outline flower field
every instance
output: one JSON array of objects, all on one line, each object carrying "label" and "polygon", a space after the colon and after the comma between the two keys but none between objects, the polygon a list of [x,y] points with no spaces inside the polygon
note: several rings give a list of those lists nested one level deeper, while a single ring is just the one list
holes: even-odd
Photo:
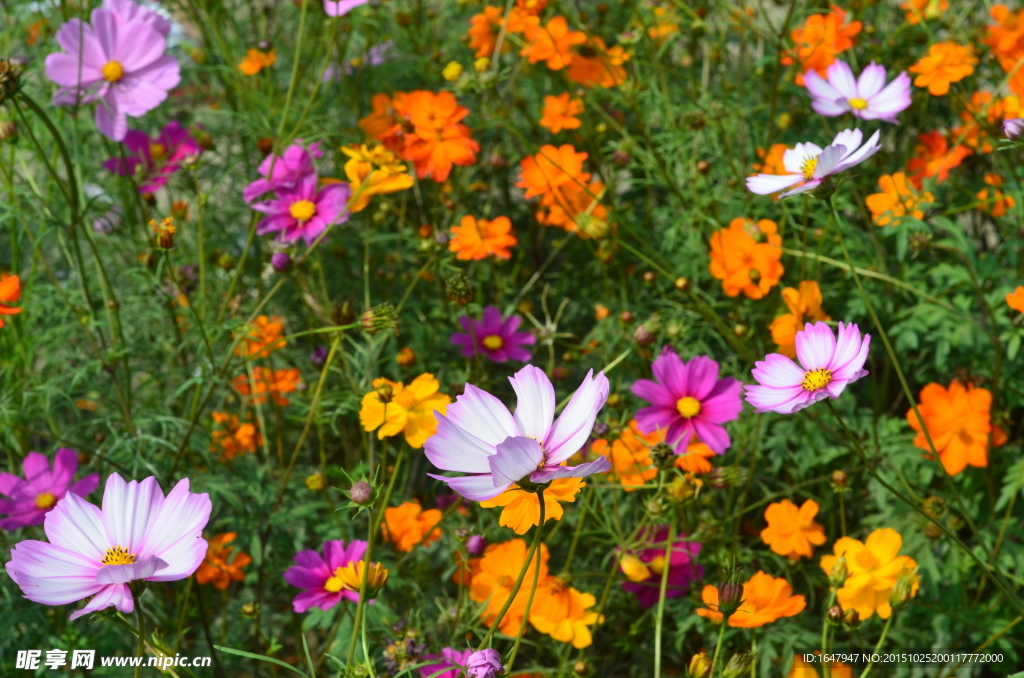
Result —
[{"label": "flower field", "polygon": [[1024,675],[1024,257],[1024,8],[963,0],[736,0],[501,0],[64,0],[4,3],[0,47],[0,675],[367,678],[747,678],[980,678]]}]

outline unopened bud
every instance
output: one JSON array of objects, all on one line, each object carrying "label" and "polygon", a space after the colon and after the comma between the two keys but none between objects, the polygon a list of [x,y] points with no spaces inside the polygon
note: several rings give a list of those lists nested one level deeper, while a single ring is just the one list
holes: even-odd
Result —
[{"label": "unopened bud", "polygon": [[20,84],[20,79],[23,69],[21,64],[16,61],[3,57],[0,61],[0,103],[12,96],[18,91]]},{"label": "unopened bud", "polygon": [[690,661],[687,670],[687,674],[688,678],[711,678],[712,660],[703,650],[701,652],[693,656]]},{"label": "unopened bud", "polygon": [[926,537],[933,540],[939,539],[942,535],[942,531],[940,527],[936,524],[932,522],[928,522],[923,529],[923,532]]},{"label": "unopened bud", "polygon": [[260,606],[256,603],[249,602],[242,605],[240,609],[240,613],[243,618],[252,619],[256,617],[259,614]]},{"label": "unopened bud", "polygon": [[654,343],[658,337],[648,328],[646,324],[640,324],[634,331],[633,338],[636,343],[641,346],[648,346]]},{"label": "unopened bud", "polygon": [[684,277],[679,277],[675,280],[674,285],[675,289],[679,291],[684,293],[689,291],[690,287],[690,282],[688,278]]},{"label": "unopened bud", "polygon": [[657,276],[655,272],[649,270],[644,273],[642,277],[644,282],[649,284],[655,281]]},{"label": "unopened bud", "polygon": [[722,672],[722,678],[741,678],[749,675],[751,667],[757,655],[751,649],[746,651],[735,654],[730,658]]},{"label": "unopened bud", "polygon": [[860,616],[856,609],[848,609],[843,616],[843,622],[845,626],[851,629],[857,629],[859,626],[861,621]]},{"label": "unopened bud", "polygon": [[662,470],[669,470],[674,467],[677,456],[674,449],[669,445],[663,442],[659,442],[652,447],[650,451],[650,455],[653,462],[656,467]]},{"label": "unopened bud", "polygon": [[703,160],[701,160],[696,163],[696,168],[699,173],[705,175],[709,173],[711,168],[710,164]]},{"label": "unopened bud", "polygon": [[376,390],[378,398],[381,403],[386,405],[392,401],[394,396],[394,390],[392,384],[384,382]]},{"label": "unopened bud", "polygon": [[728,567],[722,568],[723,577],[718,588],[718,610],[727,619],[743,604],[744,587],[740,580],[743,573],[743,568],[735,563],[734,557]]},{"label": "unopened bud", "polygon": [[466,305],[470,303],[475,296],[475,290],[471,282],[461,273],[445,280],[445,289],[448,299],[457,304],[462,305]]},{"label": "unopened bud", "polygon": [[469,555],[475,557],[481,556],[486,548],[487,542],[483,536],[479,535],[471,535],[466,541],[466,548]]},{"label": "unopened bud", "polygon": [[940,519],[945,516],[948,506],[944,500],[937,496],[929,496],[923,501],[922,508],[927,515],[936,519]]},{"label": "unopened bud", "polygon": [[841,607],[837,605],[833,605],[826,610],[826,619],[830,624],[837,625],[843,621],[843,611]]},{"label": "unopened bud", "polygon": [[397,335],[398,327],[398,315],[396,310],[389,302],[385,302],[366,311],[360,316],[360,323],[363,330],[369,334],[377,334],[389,330],[394,330]]},{"label": "unopened bud", "polygon": [[747,326],[741,323],[736,323],[733,328],[733,333],[736,337],[740,338],[745,337],[749,329]]},{"label": "unopened bud", "polygon": [[305,483],[308,489],[315,492],[323,490],[325,483],[323,474],[316,473],[306,477]]},{"label": "unopened bud", "polygon": [[456,528],[453,532],[453,536],[458,540],[463,542],[467,540],[471,534],[469,528],[463,526]]},{"label": "unopened bud", "polygon": [[634,321],[634,317],[633,313],[627,310],[625,310],[619,313],[619,320],[624,324],[630,324]]},{"label": "unopened bud", "polygon": [[835,470],[832,474],[832,484],[838,489],[842,489],[846,487],[848,482],[848,474],[842,470]]},{"label": "unopened bud", "polygon": [[310,362],[315,367],[321,367],[325,364],[329,352],[327,346],[317,346],[312,352],[310,356]]},{"label": "unopened bud", "polygon": [[909,599],[915,595],[918,587],[919,582],[917,572],[917,567],[912,568],[905,568],[898,578],[895,584],[889,601],[892,608],[897,609],[905,605]]},{"label": "unopened bud", "polygon": [[363,481],[359,481],[352,485],[349,495],[352,502],[361,505],[367,505],[372,501],[373,495],[373,490],[369,483]]},{"label": "unopened bud", "polygon": [[269,52],[273,47],[273,43],[269,40],[266,39],[258,41],[257,48],[264,52]]},{"label": "unopened bud", "polygon": [[16,138],[18,129],[17,125],[14,121],[0,121],[0,142],[7,141]]},{"label": "unopened bud", "polygon": [[834,563],[829,573],[829,582],[834,587],[839,587],[843,585],[849,573],[846,562],[845,555],[838,557]]},{"label": "unopened bud", "polygon": [[573,668],[573,672],[578,675],[584,675],[588,670],[588,666],[586,662],[582,660],[574,662]]},{"label": "unopened bud", "polygon": [[286,272],[292,268],[292,258],[287,252],[275,252],[271,258],[271,265],[275,271],[282,273]]},{"label": "unopened bud", "polygon": [[664,508],[660,502],[656,499],[652,499],[646,502],[645,507],[648,512],[653,515],[659,515],[664,512]]},{"label": "unopened bud", "polygon": [[163,250],[171,250],[174,246],[174,238],[176,231],[173,219],[168,217],[161,220],[159,223],[152,219],[149,224],[154,234],[154,243],[157,248]]}]

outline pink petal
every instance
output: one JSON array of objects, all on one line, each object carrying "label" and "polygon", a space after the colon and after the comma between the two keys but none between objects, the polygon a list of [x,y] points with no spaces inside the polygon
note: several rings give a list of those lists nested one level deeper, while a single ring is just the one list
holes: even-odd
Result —
[{"label": "pink petal", "polygon": [[107,585],[83,608],[69,615],[72,621],[86,614],[113,606],[124,614],[131,614],[134,610],[134,600],[128,586],[124,584],[117,585]]},{"label": "pink petal", "polygon": [[517,398],[517,403],[514,418],[519,434],[541,440],[545,440],[551,428],[556,404],[554,388],[543,370],[528,364],[509,379]]},{"label": "pink petal", "polygon": [[659,384],[671,394],[673,407],[676,400],[688,394],[688,380],[689,372],[684,363],[677,353],[671,351],[660,354],[652,363],[652,373]]},{"label": "pink petal", "polygon": [[595,460],[574,467],[566,466],[546,466],[542,469],[533,472],[530,476],[531,481],[537,483],[545,483],[560,478],[583,478],[598,473],[604,473],[610,471],[612,467],[607,458],[603,456]]},{"label": "pink petal", "polygon": [[46,456],[37,452],[30,452],[25,458],[22,465],[26,480],[30,483],[38,477],[50,473],[50,466],[49,461]]},{"label": "pink petal", "polygon": [[701,400],[701,408],[700,417],[714,423],[720,424],[737,419],[742,409],[742,402],[741,397],[742,383],[733,378],[726,378],[719,381],[711,392]]},{"label": "pink petal", "polygon": [[331,593],[321,588],[321,589],[304,591],[293,598],[293,610],[297,613],[303,613],[314,607],[319,607],[320,609],[327,610],[338,604],[342,598],[341,592],[337,593]]},{"label": "pink petal", "polygon": [[[717,454],[724,454],[731,444],[731,440],[729,434],[721,425],[705,420],[701,415],[692,420],[699,440],[707,445],[713,451]],[[685,452],[685,447],[680,449]]]},{"label": "pink petal", "polygon": [[648,401],[657,406],[674,408],[678,398],[674,396],[666,387],[653,381],[645,379],[641,379],[633,383],[630,390],[633,394],[640,398]]},{"label": "pink petal", "polygon": [[45,542],[27,540],[18,543],[11,552],[11,561],[6,564],[7,573],[21,588],[25,596],[34,602],[50,605],[63,605],[94,595],[103,587],[94,581],[100,566],[87,557],[73,551]]},{"label": "pink petal", "polygon": [[[447,417],[435,411],[434,415],[438,422],[437,432],[425,441],[424,450],[427,459],[436,467],[443,470],[470,473],[491,473],[488,459],[496,453],[495,447],[485,442],[468,431],[458,426]],[[452,408],[448,407],[449,415]]]},{"label": "pink petal", "polygon": [[473,475],[457,477],[446,477],[428,473],[427,475],[445,483],[453,490],[462,496],[473,501],[483,501],[494,498],[506,490],[512,484],[501,484],[496,486],[490,475]]},{"label": "pink petal", "polygon": [[[827,69],[827,78],[830,85],[841,94],[843,98],[849,99],[858,97],[857,85],[850,67],[842,61],[836,60]],[[807,75],[805,75],[805,83],[807,79]]]},{"label": "pink petal", "polygon": [[755,367],[752,371],[752,375],[761,385],[774,388],[781,388],[800,387],[805,375],[805,371],[801,369],[789,358],[778,354],[770,354],[765,357],[765,360],[756,362]]},{"label": "pink petal", "polygon": [[495,484],[503,483],[512,484],[529,475],[534,471],[544,462],[545,456],[539,442],[531,438],[523,437],[510,437],[495,447],[498,453],[488,458],[491,475]]},{"label": "pink petal", "polygon": [[95,491],[99,483],[99,475],[94,473],[84,477],[72,485],[67,489],[67,493],[72,493],[83,498]]},{"label": "pink petal", "polygon": [[836,339],[830,327],[823,322],[812,323],[806,323],[804,329],[796,333],[796,353],[802,367],[807,371],[811,371],[828,368],[836,349]]},{"label": "pink petal", "polygon": [[692,397],[698,400],[703,400],[713,389],[718,381],[719,373],[719,364],[708,356],[696,356],[687,363],[685,368],[687,373],[686,384],[682,395]]},{"label": "pink petal", "polygon": [[786,389],[781,389],[757,385],[746,385],[745,390],[746,400],[755,407],[755,412],[767,412],[790,413],[807,406],[809,402],[809,392],[797,386]]},{"label": "pink petal", "polygon": [[66,448],[59,448],[55,456],[53,463],[53,471],[51,475],[51,484],[63,492],[70,484],[78,468],[78,462],[77,453],[73,450]]},{"label": "pink petal", "polygon": [[865,100],[870,100],[884,89],[886,81],[886,68],[871,61],[871,63],[865,67],[858,79],[856,89],[858,97]]},{"label": "pink petal", "polygon": [[[834,101],[845,97],[841,92],[820,76],[814,70],[809,70],[804,75],[804,84],[810,94],[815,101],[819,100]],[[841,62],[835,62],[834,66]]]},{"label": "pink petal", "polygon": [[515,436],[519,434],[512,416],[504,405],[494,396],[470,384],[466,384],[464,393],[456,398],[456,402],[447,408],[446,415],[451,422],[492,446],[500,443],[510,436]]},{"label": "pink petal", "polygon": [[114,141],[121,141],[127,133],[127,123],[124,110],[120,107],[112,88],[109,88],[105,96],[98,100],[95,112],[95,122],[100,133]]},{"label": "pink petal", "polygon": [[667,429],[672,423],[681,418],[674,404],[670,406],[654,405],[638,410],[634,416],[641,432],[648,434],[660,429]]},{"label": "pink petal", "polygon": [[103,585],[118,584],[125,584],[132,581],[150,578],[158,571],[167,568],[167,563],[157,557],[150,557],[137,560],[132,563],[121,565],[106,565],[100,569],[95,578],[96,582]]},{"label": "pink petal", "polygon": [[756,194],[763,195],[767,195],[787,189],[801,183],[804,179],[802,174],[779,175],[761,174],[747,177],[746,182],[747,189]]},{"label": "pink petal", "polygon": [[76,495],[70,493],[65,495],[45,517],[44,530],[49,541],[56,546],[80,554],[96,563],[100,562],[109,548],[116,544],[111,544],[104,527],[103,516],[100,509]]},{"label": "pink petal", "polygon": [[[102,509],[105,532],[110,546],[122,546],[130,553],[144,555],[140,551],[144,545],[150,523],[157,514],[165,498],[154,476],[150,476],[141,482],[133,481],[126,483],[119,474],[113,473],[108,478],[104,491]],[[145,553],[146,556],[156,554],[151,551]]]},{"label": "pink petal", "polygon": [[[149,578],[150,581],[175,581],[191,575],[201,564],[208,546],[201,533],[209,521],[212,504],[207,493],[191,493],[189,479],[185,478],[179,481],[163,501],[147,528],[144,540],[138,551],[139,556],[156,556],[167,563],[167,568],[160,570],[158,575]],[[151,478],[155,487],[155,478]]]},{"label": "pink petal", "polygon": [[598,413],[608,399],[609,385],[607,377],[600,371],[595,378],[591,369],[579,388],[573,395],[568,404],[554,423],[546,438],[545,446],[547,463],[554,465],[566,460],[578,451],[586,442],[592,430]]}]

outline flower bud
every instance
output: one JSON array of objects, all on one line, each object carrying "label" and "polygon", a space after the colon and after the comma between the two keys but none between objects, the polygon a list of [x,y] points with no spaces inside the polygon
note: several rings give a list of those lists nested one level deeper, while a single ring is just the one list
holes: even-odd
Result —
[{"label": "flower bud", "polygon": [[501,660],[500,654],[495,650],[489,648],[484,650],[472,653],[467,661],[465,669],[466,678],[498,678],[504,670]]},{"label": "flower bud", "polygon": [[657,274],[653,271],[649,270],[644,273],[642,277],[644,282],[648,284],[652,283],[656,280]]},{"label": "flower bud", "polygon": [[625,310],[619,313],[619,320],[624,324],[631,324],[635,318],[633,313],[627,310]]},{"label": "flower bud", "polygon": [[327,347],[322,345],[315,347],[310,356],[310,362],[315,367],[322,367],[325,363],[329,352]]},{"label": "flower bud", "polygon": [[915,595],[919,584],[917,572],[919,568],[916,567],[912,568],[905,568],[898,578],[895,584],[890,597],[890,604],[892,608],[897,609],[905,605],[909,599]]},{"label": "flower bud", "polygon": [[257,149],[265,156],[269,155],[273,148],[274,144],[274,140],[270,138],[261,138],[256,141]]},{"label": "flower bud", "polygon": [[939,539],[942,535],[942,531],[940,527],[933,522],[929,522],[924,526],[923,531],[924,535],[928,538],[934,540]]},{"label": "flower bud", "polygon": [[617,149],[613,151],[612,157],[612,161],[619,166],[625,166],[629,164],[631,157],[628,151],[621,149]]},{"label": "flower bud", "polygon": [[286,252],[275,252],[271,258],[271,265],[276,272],[283,273],[291,269],[293,261],[290,255]]},{"label": "flower bud", "polygon": [[688,678],[711,678],[712,660],[703,650],[693,656],[690,661],[687,670],[687,674]]},{"label": "flower bud", "polygon": [[389,383],[385,382],[376,389],[379,401],[385,405],[391,402],[394,396],[394,387]]},{"label": "flower bud", "polygon": [[20,79],[23,69],[21,64],[8,58],[2,58],[0,61],[0,104],[17,92],[20,86]]},{"label": "flower bud", "polygon": [[644,324],[640,324],[635,330],[633,334],[633,338],[636,343],[641,346],[648,346],[654,343],[657,338],[655,334],[651,332],[649,328]]},{"label": "flower bud", "polygon": [[679,277],[675,280],[674,285],[675,289],[681,292],[685,293],[689,291],[690,287],[690,282],[688,278],[684,277]]},{"label": "flower bud", "polygon": [[373,495],[373,490],[369,483],[362,481],[358,481],[352,485],[349,495],[352,502],[363,506],[367,505],[372,501]]},{"label": "flower bud", "polygon": [[273,44],[270,40],[265,39],[258,41],[257,45],[258,49],[264,52],[268,52],[273,48]]},{"label": "flower bud", "polygon": [[947,511],[948,507],[946,503],[941,497],[935,496],[929,496],[923,501],[922,508],[927,515],[936,519],[940,519],[944,517]]},{"label": "flower bud", "polygon": [[586,662],[582,660],[574,662],[573,668],[573,672],[578,675],[584,675],[588,670],[588,666]]},{"label": "flower bud", "polygon": [[844,555],[837,558],[829,574],[829,582],[834,587],[839,587],[843,585],[849,573]]},{"label": "flower bud", "polygon": [[455,303],[463,306],[469,304],[475,296],[475,290],[472,284],[465,276],[460,273],[450,278],[445,281],[445,289],[447,298]]},{"label": "flower bud", "polygon": [[364,331],[369,334],[377,334],[389,330],[394,330],[397,335],[398,331],[398,315],[396,310],[389,302],[385,302],[366,311],[360,316],[360,324]]},{"label": "flower bud", "polygon": [[843,611],[841,607],[837,605],[833,605],[826,610],[826,619],[830,624],[835,625],[842,623],[843,619]]},{"label": "flower bud", "polygon": [[651,514],[655,516],[659,515],[664,512],[664,508],[660,502],[656,499],[652,499],[647,501],[645,505],[645,509]]},{"label": "flower bud", "polygon": [[711,167],[709,163],[705,160],[701,160],[696,163],[696,169],[699,173],[703,175],[707,175],[710,171]]},{"label": "flower bud", "polygon": [[471,535],[466,541],[466,545],[467,551],[470,556],[477,557],[481,556],[486,548],[487,542],[483,536],[479,535]]},{"label": "flower bud", "polygon": [[13,121],[0,121],[0,142],[2,142],[14,139],[17,135],[17,124]]},{"label": "flower bud", "polygon": [[843,616],[843,624],[850,629],[857,629],[860,625],[861,622],[859,613],[854,609],[850,609],[845,612]]},{"label": "flower bud", "polygon": [[650,455],[653,462],[656,467],[662,470],[669,470],[673,468],[675,464],[676,458],[675,450],[669,445],[663,442],[659,442],[650,448]]},{"label": "flower bud", "polygon": [[722,675],[723,678],[741,678],[749,675],[751,667],[757,655],[751,649],[735,654],[730,658],[723,670]]},{"label": "flower bud", "polygon": [[743,566],[737,566],[734,557],[729,566],[723,569],[723,578],[718,587],[718,610],[727,619],[743,604],[744,587],[740,580],[743,573]]},{"label": "flower bud", "polygon": [[252,619],[256,618],[259,614],[260,608],[259,604],[250,602],[242,605],[240,609],[240,613],[243,618]]},{"label": "flower bud", "polygon": [[677,475],[673,479],[666,487],[666,494],[672,501],[681,502],[686,500],[694,496],[696,492],[695,487],[683,477]]},{"label": "flower bud", "polygon": [[469,538],[470,534],[470,530],[466,527],[462,526],[457,528],[453,531],[453,535],[458,541],[465,542]]},{"label": "flower bud", "polygon": [[325,484],[325,480],[323,475],[319,473],[315,473],[306,478],[305,483],[308,489],[315,492],[323,490]]},{"label": "flower bud", "polygon": [[413,350],[409,347],[403,347],[397,354],[395,359],[398,364],[403,367],[408,367],[414,364],[416,360],[416,356]]},{"label": "flower bud", "polygon": [[171,250],[174,246],[174,238],[176,229],[172,218],[164,218],[158,224],[155,220],[151,220],[149,224],[154,234],[154,244],[158,249],[165,250]]},{"label": "flower bud", "polygon": [[848,474],[842,470],[837,470],[832,473],[832,482],[836,489],[842,489],[846,487],[848,482]]}]

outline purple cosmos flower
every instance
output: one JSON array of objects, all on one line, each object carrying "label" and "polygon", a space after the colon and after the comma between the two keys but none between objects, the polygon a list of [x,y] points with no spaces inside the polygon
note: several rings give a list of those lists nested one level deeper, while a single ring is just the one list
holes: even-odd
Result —
[{"label": "purple cosmos flower", "polygon": [[312,159],[324,156],[318,141],[304,148],[300,139],[297,143],[290,145],[281,156],[272,154],[267,156],[258,168],[261,178],[254,181],[243,190],[243,198],[246,203],[250,203],[263,194],[278,189],[294,189],[297,183],[309,173],[316,174]]},{"label": "purple cosmos flower", "polygon": [[139,168],[143,168],[143,178],[139,187],[140,194],[151,194],[166,184],[170,176],[180,170],[183,162],[188,157],[201,155],[203,150],[185,127],[176,121],[172,121],[165,126],[158,137],[154,139],[144,132],[136,130],[128,130],[123,142],[128,152],[125,158],[111,158],[104,163],[104,168],[119,175],[136,175]]},{"label": "purple cosmos flower", "polygon": [[886,68],[871,62],[855,80],[851,69],[846,63],[837,60],[828,67],[825,80],[811,69],[804,76],[806,86],[812,97],[811,107],[821,115],[832,117],[848,112],[864,120],[881,120],[894,124],[898,122],[895,116],[911,105],[911,78],[903,71],[886,87]]},{"label": "purple cosmos flower", "polygon": [[866,160],[882,148],[878,143],[880,134],[877,130],[865,144],[861,146],[862,134],[859,129],[848,129],[839,133],[830,145],[823,149],[812,143],[798,143],[795,148],[785,150],[783,162],[788,174],[782,175],[760,174],[746,178],[746,183],[749,190],[757,194],[766,195],[789,189],[779,196],[785,197],[817,188],[827,179]]},{"label": "purple cosmos flower", "polygon": [[53,104],[58,106],[97,102],[95,121],[100,133],[115,141],[122,141],[127,133],[127,116],[141,116],[158,106],[167,96],[167,92],[180,83],[180,66],[173,56],[166,54],[166,39],[141,12],[129,18],[108,9],[99,8],[92,11],[90,24],[84,24],[78,19],[71,19],[58,30],[55,39],[63,51],[46,56],[46,75],[61,87],[53,97]]},{"label": "purple cosmos flower", "polygon": [[101,7],[116,14],[124,21],[129,21],[135,19],[141,20],[149,25],[164,37],[168,36],[171,30],[171,21],[154,11],[128,0],[104,0]]},{"label": "purple cosmos flower", "polygon": [[311,245],[328,227],[348,220],[347,204],[350,196],[349,184],[341,182],[329,184],[318,189],[316,172],[301,177],[292,189],[279,188],[275,199],[251,205],[252,209],[268,215],[257,224],[257,232],[260,236],[279,231],[279,242],[291,243],[303,238],[307,245]]},{"label": "purple cosmos flower", "polygon": [[760,412],[793,413],[828,397],[835,399],[840,396],[848,384],[868,374],[863,368],[869,351],[870,335],[865,334],[862,340],[858,325],[838,323],[838,338],[825,322],[806,323],[803,330],[796,334],[796,354],[801,366],[781,354],[768,354],[764,361],[758,361],[752,373],[759,385],[745,385],[746,399]]},{"label": "purple cosmos flower", "polygon": [[63,605],[91,597],[86,607],[71,613],[71,619],[112,606],[126,614],[134,611],[134,599],[128,584],[136,579],[157,582],[180,580],[190,576],[203,561],[208,546],[201,533],[209,518],[211,503],[208,495],[190,493],[188,478],[180,480],[165,498],[154,476],[127,483],[116,472],[107,479],[101,509],[69,492],[44,519],[44,529],[49,542],[26,540],[16,545],[6,566],[7,573],[20,587],[28,600],[47,605]]},{"label": "purple cosmos flower", "polygon": [[473,652],[466,661],[466,678],[496,678],[502,674],[504,670],[501,660],[501,656],[496,650],[488,648],[481,651]]},{"label": "purple cosmos flower", "polygon": [[1012,119],[1008,119],[1003,121],[1003,131],[1005,136],[1009,139],[1015,139],[1021,135],[1024,130],[1024,118],[1016,118]]},{"label": "purple cosmos flower", "polygon": [[430,476],[446,483],[465,498],[476,501],[483,501],[499,495],[519,480],[526,478],[535,483],[546,483],[557,478],[570,477],[580,478],[610,470],[611,466],[606,457],[574,467],[561,466],[586,443],[598,413],[607,399],[609,388],[608,380],[601,371],[595,379],[591,370],[558,418],[554,420],[556,399],[553,386],[543,371],[529,364],[509,379],[519,401],[514,415],[494,396],[468,383],[464,391],[448,409],[446,415],[435,412],[438,423],[437,433],[426,440],[424,447],[427,458],[439,469],[473,474],[459,477]]},{"label": "purple cosmos flower", "polygon": [[494,306],[489,306],[484,309],[481,322],[466,315],[460,316],[459,321],[467,333],[456,333],[450,336],[450,343],[460,346],[463,357],[472,358],[480,353],[494,362],[505,362],[510,359],[522,362],[530,361],[532,353],[521,346],[535,344],[536,338],[533,334],[526,332],[516,332],[522,320],[519,316],[513,315],[503,321],[500,309]]},{"label": "purple cosmos flower", "polygon": [[370,0],[324,0],[323,5],[325,13],[330,17],[339,17],[343,16],[353,9],[366,4]]},{"label": "purple cosmos flower", "polygon": [[677,454],[684,452],[693,434],[718,454],[723,454],[732,442],[722,424],[737,419],[742,408],[741,382],[733,378],[719,379],[719,364],[708,356],[696,356],[687,364],[667,345],[651,366],[656,381],[642,379],[634,383],[631,390],[637,396],[652,403],[635,414],[641,432],[649,433],[666,428],[665,440],[676,447]]},{"label": "purple cosmos flower", "polygon": [[24,480],[9,473],[0,473],[0,494],[10,499],[0,500],[0,513],[9,516],[0,521],[0,529],[13,530],[20,527],[43,524],[45,515],[69,492],[84,497],[96,489],[99,482],[99,474],[91,474],[71,484],[79,464],[75,450],[60,448],[55,455],[52,470],[46,456],[36,452],[30,452],[23,461]]},{"label": "purple cosmos flower", "polygon": [[[663,526],[651,533],[648,529],[649,543],[658,545],[642,550],[638,556],[650,574],[647,578],[640,581],[623,582],[622,588],[632,593],[642,608],[650,608],[658,602],[662,577],[665,565],[665,545],[669,530],[667,526]],[[703,567],[693,561],[701,549],[701,544],[686,540],[686,534],[679,534],[673,545],[668,565],[669,569],[666,592],[666,598],[680,597],[686,594],[690,587],[691,583],[703,577],[704,573]]]},{"label": "purple cosmos flower", "polygon": [[341,577],[337,572],[353,562],[361,560],[367,548],[367,541],[353,540],[346,548],[344,541],[328,540],[323,545],[323,556],[312,550],[299,551],[294,557],[295,566],[291,567],[282,575],[286,582],[294,586],[305,590],[293,598],[293,608],[296,613],[303,613],[312,607],[318,607],[323,610],[327,610],[338,604],[343,599],[358,603],[359,597],[357,592],[344,589]]},{"label": "purple cosmos flower", "polygon": [[466,667],[473,652],[472,648],[461,651],[451,648],[442,648],[440,656],[429,654],[424,656],[424,660],[440,659],[439,662],[418,668],[422,678],[459,678],[462,674],[461,668]]}]

